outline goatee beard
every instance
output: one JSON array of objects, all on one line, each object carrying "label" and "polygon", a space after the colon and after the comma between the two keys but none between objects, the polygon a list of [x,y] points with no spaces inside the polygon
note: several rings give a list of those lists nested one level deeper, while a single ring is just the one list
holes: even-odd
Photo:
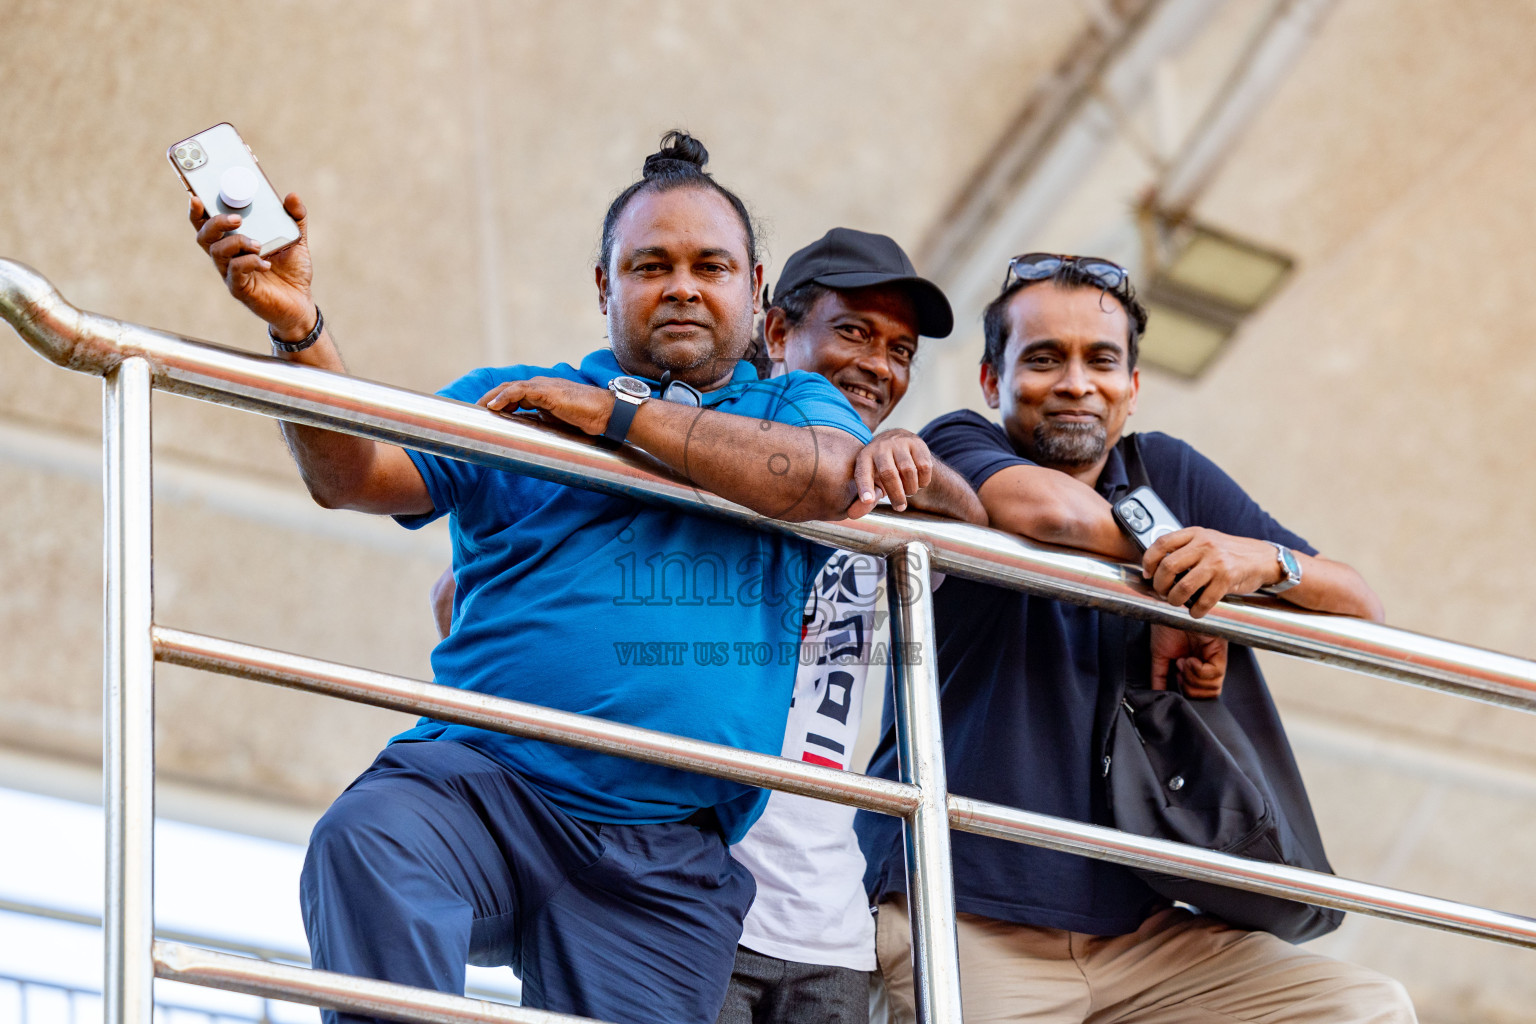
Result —
[{"label": "goatee beard", "polygon": [[1096,422],[1041,423],[1033,430],[1033,440],[1037,460],[1045,465],[1081,467],[1093,464],[1104,455],[1107,445],[1107,433],[1103,423]]}]

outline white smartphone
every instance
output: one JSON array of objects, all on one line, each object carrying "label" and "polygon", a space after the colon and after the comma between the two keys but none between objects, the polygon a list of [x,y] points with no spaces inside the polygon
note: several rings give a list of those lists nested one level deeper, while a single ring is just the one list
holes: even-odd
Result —
[{"label": "white smartphone", "polygon": [[229,213],[241,215],[242,221],[238,231],[254,240],[260,247],[260,254],[265,257],[299,241],[299,227],[287,213],[280,198],[260,167],[257,160],[231,123],[221,123],[168,147],[167,156],[188,192],[201,199],[210,216]]}]

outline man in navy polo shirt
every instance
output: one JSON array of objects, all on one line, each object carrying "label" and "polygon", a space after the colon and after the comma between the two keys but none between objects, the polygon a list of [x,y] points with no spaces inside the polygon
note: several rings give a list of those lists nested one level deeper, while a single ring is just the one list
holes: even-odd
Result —
[{"label": "man in navy polo shirt", "polygon": [[[514,965],[523,979],[525,1004],[619,1022],[714,1022],[754,884],[726,849],[759,815],[767,794],[732,782],[425,719],[397,738],[330,808],[312,835],[300,889],[316,967],[462,993],[466,963]],[[283,425],[305,483],[320,504],[395,516],[412,528],[449,513],[457,581],[453,631],[432,653],[436,682],[768,753],[779,752],[792,677],[775,659],[696,657],[696,642],[744,641],[776,651],[796,641],[807,584],[829,552],[804,541],[306,426]],[[870,433],[838,391],[818,374],[794,373],[766,382],[744,361],[762,278],[751,222],[741,201],[702,170],[708,155],[698,140],[674,131],[607,211],[595,281],[611,344],[573,365],[476,370],[440,393],[508,416],[529,410],[616,445],[631,443],[708,490],[767,515],[794,520],[862,515],[877,499],[873,484],[854,494],[853,466]],[[194,200],[191,220],[232,294],[268,323],[273,345],[284,358],[340,371],[343,366],[310,294],[309,254],[304,242],[264,260],[231,214],[209,217]],[[706,606],[692,594],[674,604],[666,564],[687,557],[722,574]],[[304,207],[290,195],[287,208],[304,227]],[[639,570],[658,561],[662,568],[642,585]]]},{"label": "man in navy polo shirt", "polygon": [[[1121,433],[1138,397],[1137,344],[1147,319],[1123,269],[1104,260],[1032,254],[1011,261],[1006,287],[985,313],[981,389],[1002,425],[969,411],[940,417],[921,432],[934,454],[970,480],[994,527],[1142,565],[1156,593],[1200,617],[1227,594],[1274,593],[1299,607],[1380,620],[1380,602],[1354,569],[1323,557],[1265,513],[1231,478],[1185,443],[1158,433],[1140,435],[1141,460],[1152,487],[1186,528],[1162,538],[1143,555],[1120,532],[1109,505],[1129,488]],[[1265,932],[1249,932],[1170,906],[1128,869],[1106,862],[959,832],[952,837],[964,1008],[968,1022],[1413,1021],[1413,1010],[1400,984],[1365,969],[1306,952]],[[956,793],[1076,820],[1093,821],[1099,611],[952,578],[934,596],[949,788]],[[869,866],[866,881],[879,908],[877,949],[898,1017],[912,1014],[910,947],[899,823],[862,813],[857,826]],[[1225,671],[1226,642],[1166,627],[1153,627],[1153,685],[1181,685],[1192,697],[1218,695]],[[895,775],[894,737],[888,727],[870,768],[870,774]]]}]

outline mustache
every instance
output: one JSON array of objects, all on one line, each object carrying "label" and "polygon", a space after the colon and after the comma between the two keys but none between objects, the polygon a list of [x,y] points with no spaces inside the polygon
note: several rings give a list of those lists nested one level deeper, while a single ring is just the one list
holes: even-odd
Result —
[{"label": "mustache", "polygon": [[714,328],[714,321],[712,317],[705,315],[693,315],[683,316],[672,314],[674,315],[658,315],[652,318],[649,325],[650,329],[656,329],[671,323],[686,323],[708,328]]},{"label": "mustache", "polygon": [[870,374],[855,369],[839,374],[835,377],[834,384],[849,384],[859,386],[883,395],[887,393],[888,389],[887,382],[882,381]]}]

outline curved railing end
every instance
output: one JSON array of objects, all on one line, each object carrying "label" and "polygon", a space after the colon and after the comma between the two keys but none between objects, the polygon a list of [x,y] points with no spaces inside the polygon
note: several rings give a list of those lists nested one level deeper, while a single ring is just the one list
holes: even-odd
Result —
[{"label": "curved railing end", "polygon": [[0,258],[0,314],[39,355],[62,367],[98,375],[104,374],[121,360],[122,352],[114,337],[113,321],[81,311],[66,300],[49,280],[32,268],[18,261]]}]

